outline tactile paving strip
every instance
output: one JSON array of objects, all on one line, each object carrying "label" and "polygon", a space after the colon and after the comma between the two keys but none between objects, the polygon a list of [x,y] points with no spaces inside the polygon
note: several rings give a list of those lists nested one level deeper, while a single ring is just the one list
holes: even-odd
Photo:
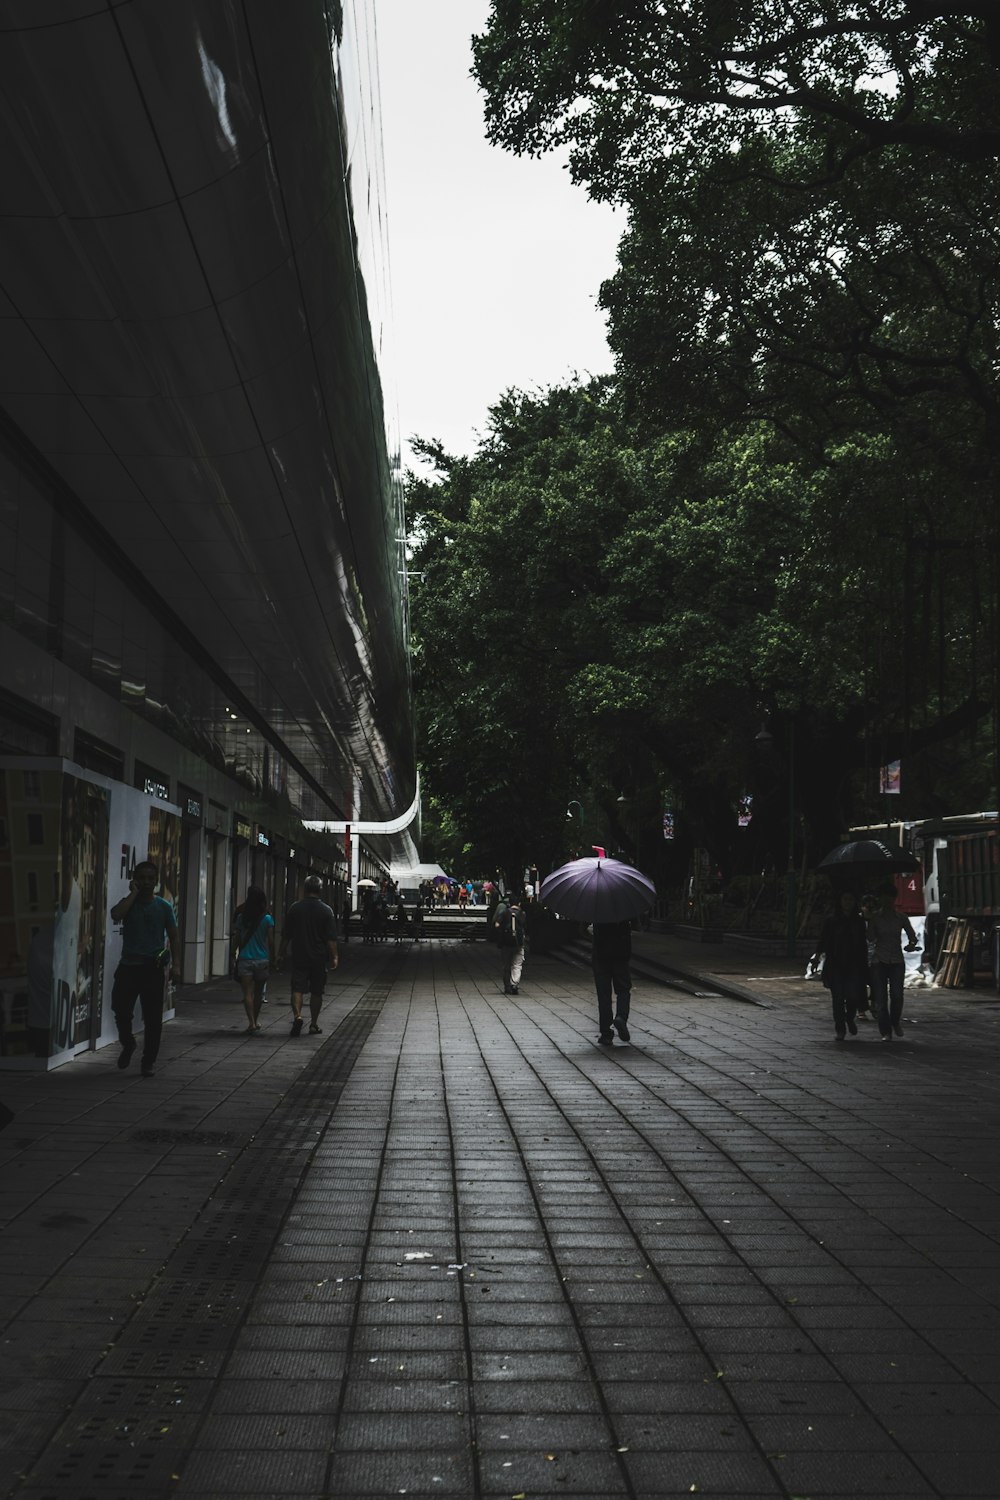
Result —
[{"label": "tactile paving strip", "polygon": [[[334,1045],[319,1051],[261,1132],[246,1146],[97,1370],[67,1418],[28,1471],[18,1494],[28,1500],[138,1500],[167,1492],[226,1363],[228,1349],[252,1297],[259,1272],[266,1265],[309,1160],[307,1148],[317,1144],[403,962],[403,955],[368,990],[330,1038]],[[178,1144],[225,1144],[234,1138],[231,1132],[165,1131],[134,1132],[133,1139]]]}]

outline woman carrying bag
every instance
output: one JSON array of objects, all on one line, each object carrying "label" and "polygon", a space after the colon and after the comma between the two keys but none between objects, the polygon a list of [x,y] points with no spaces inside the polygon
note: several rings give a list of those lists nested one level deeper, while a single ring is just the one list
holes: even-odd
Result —
[{"label": "woman carrying bag", "polygon": [[234,915],[232,938],[233,972],[241,987],[248,1024],[244,1035],[252,1037],[261,1031],[258,1019],[269,974],[274,965],[274,920],[267,912],[267,896],[261,888],[250,886],[244,902]]}]

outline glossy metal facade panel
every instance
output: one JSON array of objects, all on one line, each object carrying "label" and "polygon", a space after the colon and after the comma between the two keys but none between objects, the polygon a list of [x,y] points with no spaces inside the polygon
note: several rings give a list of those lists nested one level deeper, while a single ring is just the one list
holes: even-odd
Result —
[{"label": "glossy metal facade panel", "polygon": [[311,789],[302,813],[344,812],[355,766],[361,771],[363,816],[393,818],[411,802],[415,778],[397,436],[383,396],[389,325],[386,235],[371,7],[275,0],[138,0],[103,6],[69,0],[25,0],[0,6],[0,398],[5,521],[16,561],[0,607],[11,622],[138,709],[219,750],[231,743],[233,703],[253,747],[284,757]]}]

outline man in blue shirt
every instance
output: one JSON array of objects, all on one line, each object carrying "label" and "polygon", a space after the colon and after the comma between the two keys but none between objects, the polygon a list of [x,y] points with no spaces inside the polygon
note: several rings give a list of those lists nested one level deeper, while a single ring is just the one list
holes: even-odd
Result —
[{"label": "man in blue shirt", "polygon": [[122,1070],[128,1066],[136,1048],[132,1025],[136,999],[140,1000],[144,1043],[141,1064],[142,1077],[152,1077],[161,1037],[165,990],[165,970],[169,964],[171,977],[176,980],[180,977],[176,920],[170,904],[154,894],[159,878],[158,867],[149,860],[136,865],[128,894],[111,908],[111,918],[122,925],[123,947],[112,990],[112,1005],[122,1049],[117,1064]]}]

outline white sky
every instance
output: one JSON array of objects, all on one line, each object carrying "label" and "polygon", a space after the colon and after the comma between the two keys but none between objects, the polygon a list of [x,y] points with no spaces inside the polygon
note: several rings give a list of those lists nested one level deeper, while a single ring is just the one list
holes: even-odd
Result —
[{"label": "white sky", "polygon": [[491,405],[510,385],[528,390],[611,369],[603,316],[595,304],[601,281],[614,272],[616,244],[625,226],[624,215],[590,201],[555,158],[518,158],[486,143],[481,97],[471,77],[470,34],[483,28],[489,0],[376,0],[392,287],[395,364],[404,463],[410,463],[409,435],[440,439],[450,452],[469,453]]}]

